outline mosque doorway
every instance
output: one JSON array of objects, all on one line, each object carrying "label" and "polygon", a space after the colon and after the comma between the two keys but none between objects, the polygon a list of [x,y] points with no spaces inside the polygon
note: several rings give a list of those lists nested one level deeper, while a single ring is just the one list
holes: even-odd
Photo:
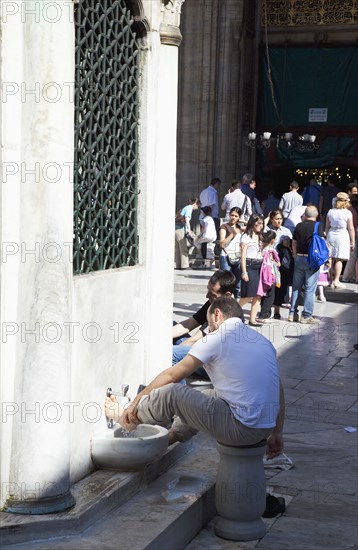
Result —
[{"label": "mosque doorway", "polygon": [[[258,106],[257,110],[256,141],[258,145],[256,159],[256,178],[262,182],[262,190],[273,187],[278,194],[286,191],[290,180],[296,179],[304,186],[312,175],[321,183],[326,182],[328,176],[334,174],[339,187],[343,188],[358,175],[358,50],[355,46],[333,47],[316,47],[286,46],[262,47],[260,59]],[[270,132],[270,145],[260,142],[265,132]]]}]

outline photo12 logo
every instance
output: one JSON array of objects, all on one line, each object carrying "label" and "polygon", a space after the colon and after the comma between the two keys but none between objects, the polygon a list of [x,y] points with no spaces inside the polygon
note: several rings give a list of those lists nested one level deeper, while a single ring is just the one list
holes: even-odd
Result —
[{"label": "photo12 logo", "polygon": [[24,162],[19,163],[11,161],[4,161],[1,165],[1,172],[2,180],[4,184],[11,182],[15,179],[20,179],[21,183],[38,183],[42,181],[49,183],[57,183],[64,177],[68,182],[73,183],[73,162],[69,161],[62,164],[55,162],[49,162],[42,164],[38,161],[31,165]]},{"label": "photo12 logo", "polygon": [[6,321],[1,324],[1,342],[5,344],[9,342],[10,338],[17,337],[22,344],[33,343],[37,343],[55,344],[61,341],[65,341],[71,344],[80,339],[85,342],[90,344],[94,344],[100,341],[108,333],[108,329],[112,334],[114,343],[135,344],[139,343],[139,325],[135,322],[127,322],[122,325],[117,322],[110,326],[104,328],[98,323],[93,321],[83,324],[74,321],[59,323],[52,321],[45,323],[36,322],[32,327],[24,322],[19,323]]},{"label": "photo12 logo", "polygon": [[73,24],[73,1],[46,1],[34,0],[14,1],[3,0],[1,3],[1,15],[2,23],[5,24],[10,23],[15,17],[20,19],[21,23],[24,23],[32,21],[36,23],[57,23],[64,19]]},{"label": "photo12 logo", "polygon": [[0,86],[1,102],[4,104],[8,102],[10,98],[19,97],[21,102],[24,103],[29,100],[39,103],[43,101],[50,103],[56,103],[62,99],[74,104],[74,82],[66,82],[60,83],[52,81],[43,84],[37,81],[31,83],[27,82],[3,81]]}]

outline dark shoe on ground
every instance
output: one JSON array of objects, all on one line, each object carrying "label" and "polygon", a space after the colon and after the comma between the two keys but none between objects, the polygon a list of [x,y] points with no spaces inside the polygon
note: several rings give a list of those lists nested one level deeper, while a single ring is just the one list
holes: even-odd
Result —
[{"label": "dark shoe on ground", "polygon": [[281,320],[281,315],[279,313],[275,313],[273,317],[273,319],[277,320]]},{"label": "dark shoe on ground", "polygon": [[272,495],[268,494],[266,494],[266,507],[262,517],[267,518],[271,518],[276,517],[279,513],[284,513],[286,508],[285,501],[283,497],[276,497]]},{"label": "dark shoe on ground", "polygon": [[262,322],[258,323],[254,323],[250,321],[248,322],[249,326],[254,327],[261,327],[263,325]]}]

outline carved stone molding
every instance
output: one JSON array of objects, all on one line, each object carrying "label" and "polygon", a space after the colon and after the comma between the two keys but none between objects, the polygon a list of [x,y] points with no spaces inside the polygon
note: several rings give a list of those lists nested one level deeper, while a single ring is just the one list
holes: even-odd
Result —
[{"label": "carved stone molding", "polygon": [[134,19],[133,25],[133,29],[136,33],[138,38],[140,39],[141,49],[148,49],[147,39],[147,35],[150,30],[150,25],[148,20],[145,14],[143,5],[141,0],[125,0],[125,2],[132,15]]},{"label": "carved stone molding", "polygon": [[185,0],[174,0],[172,3],[172,10],[171,8],[172,13],[176,13],[180,15],[181,11],[181,7]]},{"label": "carved stone molding", "polygon": [[160,28],[160,35],[161,43],[168,45],[179,46],[182,40],[182,36],[179,27],[173,25],[169,25],[165,23],[161,23]]},{"label": "carved stone molding", "polygon": [[160,26],[160,33],[161,43],[169,45],[179,46],[182,40],[182,36],[179,28],[180,24],[180,20],[181,8],[185,0],[163,0],[163,6],[162,10],[163,14],[163,20]]}]

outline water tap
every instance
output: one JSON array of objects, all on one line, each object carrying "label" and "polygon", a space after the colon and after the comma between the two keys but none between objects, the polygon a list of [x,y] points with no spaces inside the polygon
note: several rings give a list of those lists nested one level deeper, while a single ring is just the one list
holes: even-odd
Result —
[{"label": "water tap", "polygon": [[127,399],[130,403],[131,399],[128,395],[129,385],[127,384],[122,384],[121,391],[122,391],[122,395],[123,397],[127,397]]},{"label": "water tap", "polygon": [[[122,390],[114,390],[110,387],[108,387],[106,392],[106,396],[109,397],[114,394],[117,398],[118,403],[122,406],[123,406],[130,402],[132,400],[131,399],[128,394],[129,386],[128,384],[122,384],[121,389]],[[107,422],[107,428],[112,429],[114,425],[114,421],[111,419],[106,418]]]}]

